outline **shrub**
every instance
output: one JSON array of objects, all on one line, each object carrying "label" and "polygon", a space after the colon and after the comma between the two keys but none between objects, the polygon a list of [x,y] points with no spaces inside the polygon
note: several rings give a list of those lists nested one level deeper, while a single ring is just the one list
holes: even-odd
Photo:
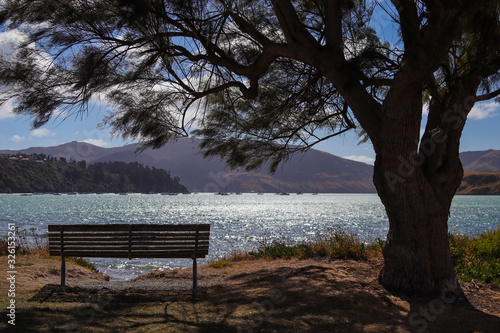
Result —
[{"label": "shrub", "polygon": [[[38,235],[35,233],[36,229],[32,227],[29,231],[25,229],[19,230],[16,226],[15,233],[15,254],[18,255],[29,254],[33,250],[44,247],[43,243],[44,242],[40,240]],[[4,236],[0,238],[0,255],[9,255],[8,249],[9,251],[8,245],[9,243],[8,236]],[[34,243],[30,243],[30,239],[34,239]],[[48,244],[45,245],[48,247]]]},{"label": "shrub", "polygon": [[488,283],[500,284],[500,226],[495,230],[487,231],[475,236],[450,234],[449,236],[451,253],[457,275],[461,280],[469,282],[474,279]]},{"label": "shrub", "polygon": [[337,228],[326,231],[326,234],[318,233],[314,240],[297,243],[284,239],[276,239],[272,240],[264,239],[258,245],[256,251],[249,253],[256,257],[283,258],[288,258],[297,257],[301,258],[318,256],[325,257],[343,259],[366,260],[369,255],[375,255],[380,253],[384,242],[378,238],[375,242],[366,243],[361,241],[357,236]]},{"label": "shrub", "polygon": [[99,273],[98,269],[96,268],[94,264],[81,257],[69,257],[68,260],[73,262],[80,266],[87,268],[97,273]]},{"label": "shrub", "polygon": [[[16,227],[15,236],[16,239],[15,244],[15,255],[23,255],[36,254],[49,256],[49,246],[46,235],[41,236],[37,232],[37,228],[31,228],[28,230],[24,229],[20,230]],[[96,272],[98,272],[95,266],[84,258],[66,258],[69,260],[79,265],[90,269]],[[8,255],[8,236],[4,236],[0,238],[0,255]]]},{"label": "shrub", "polygon": [[213,268],[219,268],[228,267],[232,266],[232,264],[231,260],[223,259],[221,259],[210,263],[209,266]]}]

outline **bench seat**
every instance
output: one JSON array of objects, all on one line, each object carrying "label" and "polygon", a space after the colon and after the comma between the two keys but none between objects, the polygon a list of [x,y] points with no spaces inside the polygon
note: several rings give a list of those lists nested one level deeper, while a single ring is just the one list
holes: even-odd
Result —
[{"label": "bench seat", "polygon": [[60,224],[54,225],[48,225],[49,251],[51,256],[61,256],[62,260],[61,269],[61,285],[65,285],[65,257],[92,257],[115,258],[189,258],[193,260],[193,297],[197,286],[197,258],[205,258],[209,250],[210,224]]}]

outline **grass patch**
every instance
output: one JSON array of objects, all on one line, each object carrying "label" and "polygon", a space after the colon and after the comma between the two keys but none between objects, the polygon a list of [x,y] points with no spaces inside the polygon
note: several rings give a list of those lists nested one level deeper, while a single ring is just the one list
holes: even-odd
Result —
[{"label": "grass patch", "polygon": [[[25,229],[20,230],[16,227],[14,233],[14,241],[12,240],[12,236],[9,231],[9,236],[4,236],[0,237],[0,255],[5,256],[9,254],[9,250],[13,248],[15,249],[15,254],[17,255],[30,254],[34,248],[37,248],[42,246],[39,236],[35,233],[36,229],[32,227],[29,231]],[[30,244],[29,239],[34,237],[35,241],[34,244]]]},{"label": "grass patch", "polygon": [[[283,239],[264,239],[258,245],[256,250],[248,254],[254,257],[274,259],[281,258],[287,259],[292,258],[324,257],[334,259],[342,259],[365,260],[370,257],[382,255],[384,240],[378,239],[367,243],[362,241],[355,235],[339,229],[332,229],[325,233],[318,233],[313,240],[298,243]],[[449,234],[450,249],[457,275],[460,280],[469,282],[473,279],[484,282],[494,284],[500,288],[500,226],[495,230],[487,231],[477,235],[471,235]]]},{"label": "grass patch", "polygon": [[219,268],[228,267],[232,266],[232,261],[230,260],[225,259],[221,259],[210,263],[209,266],[213,268]]},{"label": "grass patch", "polygon": [[493,283],[500,287],[500,226],[495,230],[487,231],[475,236],[467,235],[450,234],[450,248],[456,272],[459,279],[468,282],[474,279],[488,283]]},{"label": "grass patch", "polygon": [[384,243],[381,239],[367,243],[362,241],[355,235],[337,228],[338,229],[332,229],[325,233],[318,233],[314,240],[298,243],[294,243],[288,240],[281,239],[268,240],[266,239],[260,242],[255,251],[249,253],[258,258],[264,257],[275,258],[291,258],[326,257],[334,259],[344,259],[365,260],[370,256],[380,254]]},{"label": "grass patch", "polygon": [[72,262],[73,262],[78,265],[89,269],[97,273],[99,273],[99,272],[95,266],[95,265],[85,259],[81,257],[68,257],[67,259]]},{"label": "grass patch", "polygon": [[35,264],[31,263],[27,263],[21,264],[22,263],[18,263],[14,264],[14,266],[19,267],[33,266]]},{"label": "grass patch", "polygon": [[[20,230],[16,227],[15,234],[15,255],[24,255],[35,254],[49,256],[49,246],[46,234],[42,235],[38,234],[36,228],[31,228],[28,230],[24,229]],[[92,270],[93,271],[98,273],[97,268],[90,262],[83,258],[78,258],[68,257],[67,259],[81,266]],[[10,243],[7,236],[0,237],[0,256],[7,256],[9,254],[9,243],[13,244],[11,239]]]}]

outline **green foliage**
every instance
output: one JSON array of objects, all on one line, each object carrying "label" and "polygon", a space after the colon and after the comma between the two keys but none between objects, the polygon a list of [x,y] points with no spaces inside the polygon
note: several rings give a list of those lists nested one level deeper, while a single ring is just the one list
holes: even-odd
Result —
[{"label": "green foliage", "polygon": [[[379,239],[366,243],[361,241],[354,235],[339,229],[334,229],[324,233],[318,233],[314,240],[297,243],[284,239],[264,239],[258,245],[256,251],[250,253],[253,257],[282,258],[286,259],[293,258],[304,258],[316,256],[341,259],[365,260],[371,256],[381,255],[384,241]],[[500,284],[500,227],[495,230],[485,232],[475,236],[453,234],[449,234],[450,247],[456,273],[460,280],[467,281],[474,279],[488,283]]]},{"label": "green foliage", "polygon": [[96,268],[94,264],[85,259],[81,257],[69,257],[68,260],[75,263],[76,264],[85,268],[87,268],[97,273],[99,273],[98,269]]},{"label": "green foliage", "polygon": [[265,240],[260,243],[256,252],[249,253],[259,258],[262,257],[280,258],[284,258],[288,259],[294,257],[303,257],[300,248],[308,245],[295,245],[292,243],[282,240],[273,240],[269,241]]},{"label": "green foliage", "polygon": [[472,174],[468,175],[465,175],[463,179],[465,182],[471,185],[479,185],[498,182],[500,181],[500,176],[497,174]]},{"label": "green foliage", "polygon": [[302,258],[318,256],[332,258],[342,259],[365,260],[370,256],[380,253],[384,242],[379,239],[368,244],[359,240],[356,235],[347,232],[339,229],[332,229],[323,234],[318,233],[314,240],[299,243],[295,243],[289,240],[284,239],[264,240],[260,242],[255,252],[251,252],[252,255],[258,257],[287,258],[297,257]]},{"label": "green foliage", "polygon": [[[205,156],[224,156],[228,166],[232,168],[243,166],[248,170],[260,168],[265,161],[270,161],[269,168],[274,172],[281,161],[286,161],[292,153],[305,148],[300,146],[312,139],[312,134],[321,130],[330,133],[339,133],[355,127],[347,114],[347,110],[337,110],[343,101],[334,86],[317,70],[306,65],[287,59],[279,59],[272,65],[272,71],[260,78],[260,92],[253,100],[242,99],[236,90],[225,91],[209,97],[210,113],[205,119],[203,128],[193,131],[194,134],[203,138],[202,146]],[[295,81],[289,79],[301,73]],[[339,121],[344,116],[346,121]]]},{"label": "green foliage", "polygon": [[210,267],[215,268],[219,268],[228,267],[232,266],[232,264],[231,260],[223,259],[216,261],[209,264]]},{"label": "green foliage", "polygon": [[[40,236],[36,228],[31,228],[28,230],[24,229],[20,230],[16,227],[15,234],[15,255],[21,255],[38,254],[49,255],[49,246],[46,235]],[[89,269],[97,273],[98,271],[94,264],[83,258],[68,257],[67,259],[81,266]],[[4,236],[0,238],[0,256],[5,256],[9,254],[9,246],[8,236]],[[16,264],[16,266],[29,266],[33,264]]]},{"label": "green foliage", "polygon": [[459,278],[465,281],[470,281],[473,279],[489,283],[500,284],[500,227],[495,230],[484,232],[474,237],[465,235],[454,235],[450,234],[450,248],[456,272]]},{"label": "green foliage", "polygon": [[165,191],[183,193],[188,193],[187,188],[180,183],[178,177],[173,177],[167,172],[161,169],[147,167],[135,162],[127,164],[123,162],[106,162],[87,165],[85,161],[68,161],[62,158],[58,159],[51,157],[32,155],[34,156],[14,159],[6,157],[0,157],[0,193],[70,192],[154,192],[161,192]]},{"label": "green foliage", "polygon": [[[14,255],[19,255],[28,254],[40,249],[44,249],[48,247],[48,243],[47,243],[40,239],[36,233],[36,229],[32,228],[29,230],[24,229],[20,230],[16,227],[14,234],[14,241],[9,239],[10,235],[2,236],[0,239],[0,255],[3,256],[10,254],[9,251],[9,243],[13,247],[15,251]],[[30,243],[29,239],[33,239],[35,241]]]}]

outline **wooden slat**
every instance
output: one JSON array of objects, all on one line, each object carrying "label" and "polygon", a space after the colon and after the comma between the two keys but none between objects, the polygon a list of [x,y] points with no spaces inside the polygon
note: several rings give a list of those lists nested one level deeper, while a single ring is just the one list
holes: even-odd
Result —
[{"label": "wooden slat", "polygon": [[[186,236],[191,237],[195,237],[197,233],[193,232],[153,232],[155,233],[149,232],[140,232],[136,231],[132,233],[132,237],[184,237]],[[199,233],[200,236],[209,236],[211,232],[207,231],[204,231]]]},{"label": "wooden slat", "polygon": [[[73,245],[77,245],[86,246],[88,245],[97,246],[104,245],[102,246],[111,245],[115,245],[119,246],[124,245],[129,245],[130,242],[123,241],[72,241],[68,242],[64,241],[64,246]],[[138,241],[134,241],[130,243],[132,245],[145,245],[149,244],[154,245],[159,245],[163,244],[167,245],[188,246],[193,246],[197,243],[194,240],[186,241],[177,241],[174,240],[166,242],[153,241],[155,242]],[[49,246],[60,246],[60,243],[52,241],[53,242],[49,242]],[[199,244],[208,246],[209,241],[203,241],[198,243]]]},{"label": "wooden slat", "polygon": [[[123,239],[127,239],[129,238],[128,234],[127,236],[120,235],[116,236],[103,236],[98,234],[90,235],[82,235],[72,234],[68,235],[64,232],[64,240],[69,239],[76,239],[74,238],[83,239],[90,239],[94,238],[107,239],[118,239],[118,240]],[[49,234],[49,240],[59,240],[59,235],[55,236],[50,236]]]},{"label": "wooden slat", "polygon": [[[97,240],[92,240],[88,241],[84,240],[75,241],[64,241],[64,246],[79,245],[85,246],[90,245],[96,246],[97,245],[128,245],[128,240],[119,241]],[[167,242],[165,241],[155,241],[151,242],[147,241],[133,241],[131,245],[160,245],[164,244],[165,245],[171,245],[188,246],[192,245],[193,246],[197,243],[193,240],[187,241],[178,241],[172,240]],[[54,241],[49,241],[49,246],[51,247],[55,246],[56,247],[60,247],[60,242]],[[198,244],[208,246],[210,241],[199,241]]]},{"label": "wooden slat", "polygon": [[[190,240],[192,241],[182,241],[184,242],[170,241],[166,242],[162,241],[156,241],[152,242],[146,241],[133,241],[132,244],[135,245],[145,245],[149,244],[154,245],[160,244],[177,245],[193,245],[194,247],[195,243],[194,240]],[[198,244],[200,246],[206,246],[210,245],[208,240],[203,240],[205,241],[199,241]]]},{"label": "wooden slat", "polygon": [[197,230],[202,231],[210,231],[210,224],[181,224],[173,225],[165,224],[161,225],[149,224],[132,224],[132,231],[193,231]]},{"label": "wooden slat", "polygon": [[[129,225],[127,224],[91,224],[93,225],[85,224],[77,224],[73,225],[64,225],[64,232],[79,231],[128,231]],[[59,231],[62,225],[48,225],[48,229],[49,233],[52,232]]]},{"label": "wooden slat", "polygon": [[[154,233],[143,234],[141,233],[134,232],[130,234],[134,238],[173,238],[184,237],[195,238],[197,234],[193,233],[160,233],[162,232]],[[68,233],[64,232],[64,238],[79,237],[107,237],[126,238],[130,236],[128,233],[102,233],[98,232],[88,233],[82,233],[72,232]],[[56,238],[60,237],[59,233],[48,233],[49,238]],[[208,238],[210,235],[210,233],[204,232],[205,233],[200,233],[199,237],[204,238]]]},{"label": "wooden slat", "polygon": [[[210,224],[160,224],[162,225],[154,224],[132,224],[131,227],[132,231],[196,231],[194,230],[206,231],[210,231]],[[79,231],[129,231],[129,224],[76,224],[74,225],[64,225],[64,232]],[[51,232],[60,231],[61,225],[48,225],[48,231]]]},{"label": "wooden slat", "polygon": [[[112,237],[129,237],[128,232],[68,232],[68,234],[65,230],[64,234],[66,239],[66,235],[73,236],[80,236],[84,237],[91,236]],[[48,234],[49,238],[58,237],[59,237],[59,232],[49,232]]]},{"label": "wooden slat", "polygon": [[[128,243],[129,239],[95,238],[91,238],[87,239],[83,238],[75,238],[67,240],[64,237],[64,244],[76,243],[80,243],[84,244],[89,243],[104,243],[102,244],[111,243]],[[145,243],[153,243],[151,244],[160,243],[171,243],[175,242],[184,243],[195,243],[197,239],[178,239],[172,238],[167,240],[157,239],[147,240],[149,239],[143,239],[137,238],[139,239],[130,239],[132,244]],[[54,243],[60,243],[58,239],[50,239],[49,244]],[[203,239],[198,242],[204,243],[208,243],[210,239]]]},{"label": "wooden slat", "polygon": [[[90,243],[104,243],[102,244],[111,243],[128,243],[128,239],[124,238],[125,239],[119,239],[107,238],[109,239],[103,238],[92,238],[88,239],[82,238],[75,238],[70,240],[66,240],[66,237],[64,237],[64,244],[79,243],[83,244]],[[49,239],[49,244],[54,243],[54,244],[58,242],[58,240],[54,239]]]},{"label": "wooden slat", "polygon": [[[136,234],[132,234],[132,239],[155,240],[167,240],[171,239],[186,240],[192,240],[196,239],[196,237],[193,233],[193,235],[186,236],[166,235],[148,236],[144,236]],[[197,238],[200,240],[209,240],[210,236],[209,234],[203,234],[205,235],[201,235]]]},{"label": "wooden slat", "polygon": [[[64,233],[64,242],[69,241],[128,241],[128,237],[99,237],[98,235],[91,237],[92,236],[80,237],[72,236],[68,236]],[[176,240],[181,241],[194,241],[197,239],[194,237],[140,237],[132,236],[132,242],[141,241],[160,241],[167,242]],[[60,241],[60,237],[58,236],[56,237],[49,237],[49,242],[51,241],[53,242]],[[198,239],[201,241],[208,241],[210,236],[206,236],[202,236]]]},{"label": "wooden slat", "polygon": [[[193,251],[175,251],[171,252],[161,251],[156,252],[156,251],[145,251],[141,252],[132,252],[131,258],[193,258]],[[68,257],[93,257],[116,258],[128,258],[128,251],[121,251],[117,252],[113,251],[65,251],[65,255]],[[208,253],[208,251],[198,251],[196,258],[204,258]],[[58,256],[61,254],[56,251],[52,252],[51,250],[50,255],[53,256]]]},{"label": "wooden slat", "polygon": [[[183,236],[194,237],[196,234],[196,232],[182,232],[168,231],[148,232],[134,231],[132,234],[133,237],[185,237]],[[92,232],[84,231],[78,231],[66,232],[65,230],[64,234],[70,236],[79,236],[86,237],[91,236],[114,237],[128,237],[130,233],[120,231],[112,232],[102,231],[90,231]],[[49,232],[48,234],[49,238],[54,237],[59,237],[60,232]],[[204,236],[209,236],[211,232],[207,231],[199,232],[199,235]]]},{"label": "wooden slat", "polygon": [[[75,250],[81,251],[85,251],[85,249],[90,249],[113,250],[128,250],[130,248],[126,245],[106,245],[98,244],[96,245],[91,245],[87,246],[83,245],[64,245],[64,252],[69,251]],[[186,246],[181,246],[175,245],[171,246],[167,245],[137,245],[139,246],[132,245],[131,247],[132,251],[137,250],[181,250],[194,251],[196,245]],[[49,251],[59,251],[60,247],[55,246],[53,247],[49,247]],[[208,245],[203,247],[198,246],[199,249],[208,249]]]},{"label": "wooden slat", "polygon": [[[83,243],[92,242],[128,242],[128,238],[118,238],[120,239],[114,238],[72,238],[66,239],[68,238],[64,237],[64,243],[66,244],[72,242],[85,242]],[[49,239],[49,243],[55,243],[59,241],[59,239]]]}]

